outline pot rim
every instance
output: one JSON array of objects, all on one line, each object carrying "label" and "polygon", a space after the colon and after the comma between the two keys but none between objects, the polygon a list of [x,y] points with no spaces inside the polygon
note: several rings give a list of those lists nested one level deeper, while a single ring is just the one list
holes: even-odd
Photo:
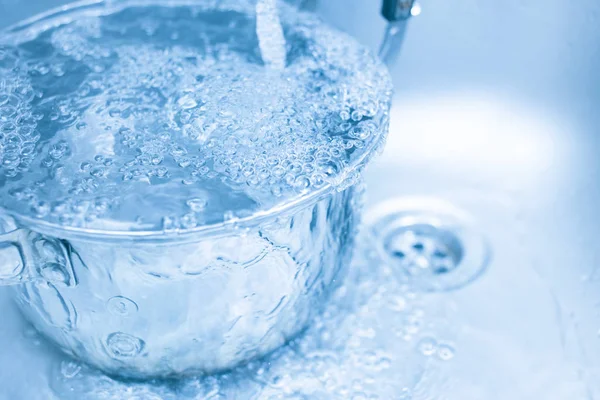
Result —
[{"label": "pot rim", "polygon": [[24,216],[5,209],[0,209],[4,214],[14,219],[18,227],[28,229],[44,235],[61,238],[94,241],[119,242],[128,241],[158,243],[178,241],[178,243],[193,242],[208,237],[219,237],[224,236],[233,231],[243,235],[253,228],[267,221],[273,221],[276,217],[292,214],[297,210],[316,203],[338,192],[333,186],[327,185],[319,190],[297,198],[283,204],[262,211],[258,211],[246,217],[234,218],[221,222],[186,229],[125,231],[96,229],[66,226],[41,220],[31,217]]}]

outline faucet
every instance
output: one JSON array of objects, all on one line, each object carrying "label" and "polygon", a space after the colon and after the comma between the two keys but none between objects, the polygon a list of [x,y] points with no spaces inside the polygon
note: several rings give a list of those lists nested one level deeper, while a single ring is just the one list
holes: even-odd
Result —
[{"label": "faucet", "polygon": [[[408,21],[413,16],[419,13],[420,7],[415,0],[383,0],[382,9],[382,15],[388,22],[384,38],[379,50],[379,57],[389,66],[393,65],[400,52],[404,38]],[[317,7],[318,0],[286,0],[301,9],[314,11]]]},{"label": "faucet", "polygon": [[385,19],[389,22],[386,31],[383,42],[380,48],[379,53],[380,58],[389,66],[393,65],[400,51],[404,38],[408,21],[412,16],[418,14],[418,4],[415,3],[415,0],[383,0],[382,13]]}]

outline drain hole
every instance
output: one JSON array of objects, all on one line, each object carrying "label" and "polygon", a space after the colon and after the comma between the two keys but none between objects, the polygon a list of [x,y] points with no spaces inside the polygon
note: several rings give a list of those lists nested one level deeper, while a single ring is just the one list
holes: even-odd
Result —
[{"label": "drain hole", "polygon": [[412,248],[420,252],[422,252],[424,249],[424,245],[421,243],[416,243],[412,245]]},{"label": "drain hole", "polygon": [[450,268],[449,268],[445,266],[438,266],[440,267],[436,267],[434,271],[437,274],[444,274],[450,272]]},{"label": "drain hole", "polygon": [[406,256],[404,252],[400,251],[394,251],[393,254],[394,257],[402,259]]},{"label": "drain hole", "polygon": [[435,257],[439,259],[444,259],[449,255],[445,252],[440,250],[436,250],[433,255]]},{"label": "drain hole", "polygon": [[410,284],[416,289],[427,291],[442,291],[460,288],[476,279],[484,270],[488,262],[488,248],[486,242],[476,229],[472,221],[462,212],[444,203],[430,200],[410,201],[398,199],[376,207],[374,212],[367,214],[366,220],[370,227],[376,246],[385,262],[391,266],[399,279]]},{"label": "drain hole", "polygon": [[462,259],[463,255],[462,247],[458,239],[450,232],[431,225],[421,224],[401,225],[396,229],[392,229],[383,237],[384,250],[388,255],[396,260],[399,267],[403,269],[410,275],[423,274],[430,274],[435,275],[447,273],[456,268]]}]

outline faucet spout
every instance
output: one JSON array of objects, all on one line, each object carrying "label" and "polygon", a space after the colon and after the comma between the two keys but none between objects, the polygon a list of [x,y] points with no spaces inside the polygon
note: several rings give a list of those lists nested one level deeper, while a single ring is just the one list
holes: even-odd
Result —
[{"label": "faucet spout", "polygon": [[407,20],[413,15],[412,12],[415,5],[415,0],[383,0],[382,14],[388,21],[393,22]]},{"label": "faucet spout", "polygon": [[389,21],[383,41],[379,51],[379,57],[389,66],[393,65],[399,54],[403,43],[408,21],[416,12],[418,5],[414,0],[383,0],[382,15]]}]

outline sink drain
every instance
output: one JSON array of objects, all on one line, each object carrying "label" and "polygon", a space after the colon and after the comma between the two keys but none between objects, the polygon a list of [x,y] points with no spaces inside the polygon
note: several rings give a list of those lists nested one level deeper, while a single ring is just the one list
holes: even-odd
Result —
[{"label": "sink drain", "polygon": [[397,198],[377,205],[365,218],[380,257],[392,267],[398,278],[420,291],[445,291],[459,289],[470,283],[482,274],[489,262],[489,248],[484,237],[480,234],[471,218],[464,212],[440,200],[421,198]]},{"label": "sink drain", "polygon": [[426,224],[401,226],[389,233],[384,239],[384,249],[386,254],[391,257],[411,276],[415,276],[423,274],[432,276],[449,273],[455,270],[462,260],[462,246],[457,237],[451,232]]}]

